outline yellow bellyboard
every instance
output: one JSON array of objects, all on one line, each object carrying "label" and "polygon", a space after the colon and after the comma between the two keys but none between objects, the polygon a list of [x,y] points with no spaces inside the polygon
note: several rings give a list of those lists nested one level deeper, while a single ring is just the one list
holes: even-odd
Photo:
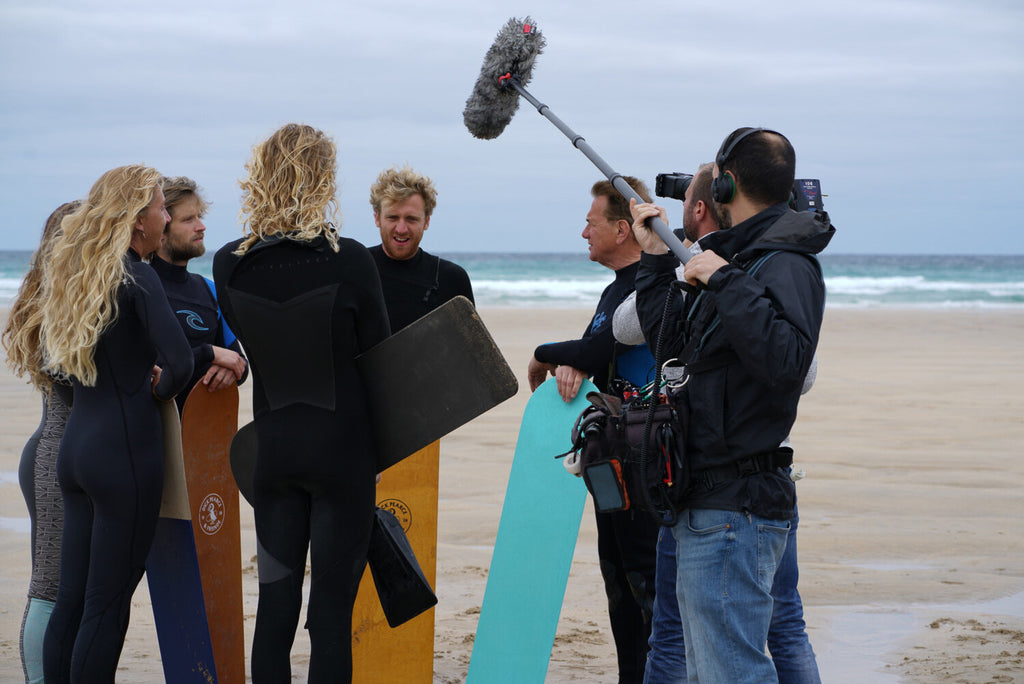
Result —
[{"label": "yellow bellyboard", "polygon": [[[395,628],[389,626],[382,610],[370,572],[367,567],[361,582],[353,614],[353,684],[378,684],[382,682],[410,684],[430,684],[433,679],[434,608]],[[377,505],[394,513],[403,526],[421,568],[431,586],[436,588],[436,563],[438,495],[439,440],[431,444],[386,470],[377,488]]]}]

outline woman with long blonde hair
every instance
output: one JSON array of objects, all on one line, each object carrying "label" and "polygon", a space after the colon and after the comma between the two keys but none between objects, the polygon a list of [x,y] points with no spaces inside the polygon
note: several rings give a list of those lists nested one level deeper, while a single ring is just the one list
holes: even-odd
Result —
[{"label": "woman with long blonde hair", "polygon": [[[42,281],[40,333],[44,371],[70,381],[75,398],[58,455],[58,477],[63,495],[64,513],[60,585],[44,641],[44,673],[47,684],[72,681],[113,682],[128,623],[131,597],[141,577],[156,525],[163,485],[162,430],[156,399],[169,400],[187,383],[192,371],[192,352],[166,299],[158,277],[141,258],[157,249],[167,221],[158,171],[139,165],[115,168],[99,177],[79,209],[63,220]],[[163,367],[154,365],[159,354]]]},{"label": "woman with long blonde hair", "polygon": [[58,591],[63,508],[56,470],[57,454],[72,403],[71,384],[55,380],[43,371],[40,334],[42,280],[47,267],[52,246],[59,232],[62,219],[80,206],[79,200],[61,205],[47,219],[39,246],[32,258],[29,269],[13,302],[2,337],[8,365],[16,375],[27,377],[42,393],[42,416],[40,424],[23,449],[19,469],[19,482],[30,514],[31,560],[31,576],[20,636],[21,661],[27,684],[40,684],[43,680],[42,659],[43,637]]},{"label": "woman with long blonde hair", "polygon": [[223,314],[242,342],[253,368],[253,407],[257,444],[253,484],[253,501],[259,556],[259,600],[252,651],[251,671],[253,684],[291,682],[290,655],[300,612],[307,551],[312,559],[307,623],[311,645],[308,682],[345,682],[351,679],[351,617],[358,585],[365,567],[374,507],[375,461],[364,382],[353,359],[390,334],[379,277],[371,255],[359,242],[337,236],[331,221],[336,216],[335,145],[325,134],[307,125],[288,124],[255,147],[242,183],[245,236],[220,248],[214,260],[214,277]]}]

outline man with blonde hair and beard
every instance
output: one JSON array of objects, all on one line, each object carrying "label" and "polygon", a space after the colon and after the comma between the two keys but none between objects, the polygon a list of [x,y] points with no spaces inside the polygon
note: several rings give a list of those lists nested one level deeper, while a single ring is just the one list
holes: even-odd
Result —
[{"label": "man with blonde hair and beard", "polygon": [[370,248],[380,274],[392,332],[397,332],[459,294],[474,302],[471,283],[465,270],[453,262],[428,253],[419,246],[425,231],[429,228],[431,216],[436,205],[437,192],[431,179],[417,173],[408,166],[390,168],[380,173],[370,192],[370,203],[373,208],[375,223],[381,234],[381,244]]},{"label": "man with blonde hair and beard", "polygon": [[194,360],[194,370],[188,386],[176,396],[179,411],[183,411],[189,393],[199,381],[211,392],[244,382],[248,373],[248,364],[237,339],[223,319],[215,295],[213,282],[197,274],[190,273],[187,267],[190,260],[205,254],[204,238],[206,229],[202,219],[208,207],[196,183],[187,177],[163,178],[165,207],[171,219],[165,227],[163,241],[150,263],[160,277],[167,297],[192,348]]}]

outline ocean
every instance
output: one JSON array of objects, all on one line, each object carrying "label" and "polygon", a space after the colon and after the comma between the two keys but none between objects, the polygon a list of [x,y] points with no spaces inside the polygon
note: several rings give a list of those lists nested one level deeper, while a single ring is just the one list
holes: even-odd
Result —
[{"label": "ocean", "polygon": [[[1024,310],[1024,255],[969,256],[949,255],[825,255],[820,256],[828,293],[827,306],[836,308],[1015,309]],[[587,259],[586,254],[442,253],[441,255],[463,266],[471,277],[477,305],[481,307],[545,307],[550,308],[593,307],[603,289],[611,280],[609,271]],[[0,306],[10,305],[30,262],[31,251],[0,251]],[[211,278],[212,253],[191,263],[192,270]]]}]

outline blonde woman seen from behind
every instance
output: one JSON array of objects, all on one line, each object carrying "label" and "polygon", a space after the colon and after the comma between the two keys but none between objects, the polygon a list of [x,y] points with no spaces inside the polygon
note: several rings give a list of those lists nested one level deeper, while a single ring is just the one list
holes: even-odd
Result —
[{"label": "blonde woman seen from behind", "polygon": [[[72,383],[74,401],[58,456],[57,470],[65,507],[59,591],[44,641],[44,673],[47,684],[75,681],[113,682],[129,619],[131,597],[142,575],[157,521],[163,484],[162,431],[157,400],[169,400],[184,386],[192,373],[192,353],[153,270],[140,259],[157,249],[167,220],[158,171],[140,165],[115,168],[99,177],[79,209],[63,220],[43,281],[41,334],[44,370]],[[153,365],[158,355],[165,361],[162,369]]]},{"label": "blonde woman seen from behind", "polygon": [[311,565],[307,622],[311,646],[308,681],[337,683],[351,681],[351,619],[357,588],[365,567],[374,507],[375,462],[365,384],[353,359],[388,336],[389,328],[379,277],[370,253],[359,242],[338,236],[331,222],[335,214],[335,145],[323,132],[306,125],[288,124],[255,147],[242,184],[246,236],[219,249],[214,261],[214,276],[222,313],[244,346],[253,369],[253,411],[257,442],[253,485],[259,578],[259,598],[252,652],[252,684],[291,682],[290,651],[298,624],[308,549]]},{"label": "blonde woman seen from behind", "polygon": [[63,507],[56,472],[57,454],[72,403],[71,384],[55,380],[43,371],[40,331],[42,311],[40,306],[43,276],[48,265],[51,248],[59,232],[62,219],[82,204],[76,201],[63,204],[50,215],[45,225],[40,243],[11,308],[3,335],[8,365],[18,376],[27,377],[40,390],[42,399],[42,420],[23,448],[19,469],[19,481],[29,512],[31,528],[31,576],[19,641],[23,670],[27,684],[43,684],[42,650],[45,630],[56,599],[59,581],[60,549],[63,520]]}]

